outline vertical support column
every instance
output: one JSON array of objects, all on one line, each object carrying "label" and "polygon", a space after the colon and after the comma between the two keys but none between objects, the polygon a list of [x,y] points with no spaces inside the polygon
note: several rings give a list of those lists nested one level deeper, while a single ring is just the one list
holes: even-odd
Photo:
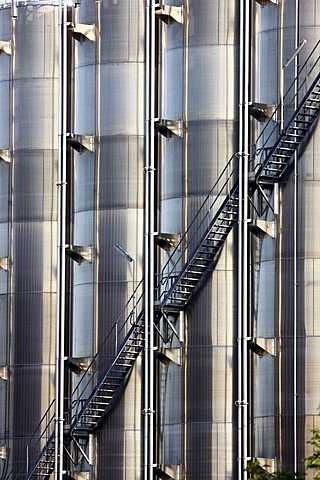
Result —
[{"label": "vertical support column", "polygon": [[144,307],[145,311],[145,339],[144,362],[144,440],[144,480],[149,480],[153,479],[154,457],[154,377],[154,331],[153,327],[154,311],[154,208],[155,160],[154,155],[155,85],[155,77],[154,73],[155,61],[155,6],[153,0],[147,0],[146,7],[146,94],[145,157],[145,249],[144,251],[145,289]]},{"label": "vertical support column", "polygon": [[[298,309],[298,275],[297,266],[298,252],[297,247],[298,231],[298,179],[299,175],[298,164],[298,153],[296,149],[294,156],[294,216],[293,227],[294,233],[293,246],[294,268],[293,303],[294,301],[293,310],[294,314],[293,341],[294,354],[293,371],[293,424],[293,440],[294,450],[293,454],[294,458],[294,473],[298,470],[297,432],[297,404],[298,390],[297,367],[297,331]],[[295,46],[296,52],[299,47],[299,0],[296,0],[295,5]],[[295,102],[294,109],[297,110],[298,106],[298,88],[299,58],[297,54],[295,57],[295,83],[294,87],[295,97]]]},{"label": "vertical support column", "polygon": [[58,200],[57,269],[57,307],[56,330],[56,391],[55,428],[55,461],[54,476],[55,480],[62,480],[64,471],[63,466],[64,422],[64,368],[65,318],[66,309],[65,304],[66,268],[65,264],[66,260],[66,189],[67,131],[67,4],[66,0],[60,0],[59,3],[59,148],[58,171]]},{"label": "vertical support column", "polygon": [[248,452],[248,358],[248,348],[247,344],[248,334],[248,215],[248,184],[249,162],[249,100],[250,72],[250,6],[248,0],[243,0],[240,4],[240,60],[239,103],[240,107],[239,116],[239,219],[238,246],[238,367],[239,374],[238,379],[238,475],[239,480],[248,478],[244,470],[247,464]]}]

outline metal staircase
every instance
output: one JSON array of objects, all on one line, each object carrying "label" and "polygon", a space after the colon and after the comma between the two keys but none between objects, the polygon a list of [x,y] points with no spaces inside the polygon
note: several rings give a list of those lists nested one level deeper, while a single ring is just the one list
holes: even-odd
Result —
[{"label": "metal staircase", "polygon": [[[186,232],[162,269],[157,287],[157,298],[162,308],[172,306],[183,309],[213,270],[225,240],[238,219],[239,195],[239,182],[238,175],[239,157],[236,153],[229,161],[200,208]],[[68,436],[84,438],[100,426],[112,409],[123,390],[135,363],[144,346],[144,306],[142,286],[141,282],[126,306],[124,312],[118,319],[72,394],[70,412],[67,416]],[[318,74],[304,95],[297,110],[292,116],[282,133],[278,135],[279,123],[272,118],[258,139],[257,145],[262,138],[261,147],[256,148],[253,160],[255,164],[253,170],[254,180],[250,185],[250,196],[265,184],[272,184],[279,181],[290,166],[294,155],[306,143],[320,112],[320,74]],[[40,437],[47,440],[40,453],[33,456],[34,462],[28,473],[9,478],[20,479],[49,479],[54,467],[54,427],[49,422]],[[278,137],[273,140],[274,131]],[[133,301],[133,309],[128,308]],[[114,351],[113,358],[109,351]]]},{"label": "metal staircase", "polygon": [[311,130],[318,117],[320,109],[320,75],[319,73],[313,83],[301,102],[297,110],[290,120],[284,132],[279,137],[272,149],[268,151],[265,161],[260,164],[256,173],[256,181],[260,183],[267,181],[277,182],[282,177],[284,173],[290,165],[294,154],[296,152]]},{"label": "metal staircase", "polygon": [[[161,273],[162,284],[159,289],[160,293],[159,299],[162,307],[172,305],[184,310],[188,302],[200,287],[207,276],[213,269],[222,246],[232,228],[237,221],[239,202],[239,181],[237,173],[238,162],[235,154],[228,163],[212,190],[205,200],[188,230],[170,256]],[[266,146],[274,132],[278,130],[278,124],[275,120],[280,106],[276,111],[266,126],[261,137],[267,132],[267,139],[260,151],[260,155],[255,155],[256,166],[253,171],[254,179],[250,184],[248,195],[252,196],[258,187],[262,189],[265,184],[270,185],[281,180],[285,172],[290,166],[295,153],[306,141],[319,115],[320,109],[320,74],[318,74],[282,133],[278,137],[272,148]],[[183,266],[183,260],[190,250],[192,242],[197,244]]]},{"label": "metal staircase", "polygon": [[[133,325],[122,342],[116,355],[109,365],[85,402],[82,399],[82,389],[80,393],[79,399],[75,400],[75,406],[77,410],[80,405],[80,410],[73,415],[70,429],[71,433],[77,435],[92,431],[97,428],[111,409],[122,390],[131,372],[137,358],[141,352],[144,344],[143,309],[142,309]],[[87,383],[85,389],[89,388]]]},{"label": "metal staircase", "polygon": [[48,440],[45,446],[41,452],[39,456],[39,460],[31,469],[26,478],[27,480],[32,479],[46,479],[50,477],[54,470],[55,454],[55,441],[54,443],[55,432],[53,431]]}]

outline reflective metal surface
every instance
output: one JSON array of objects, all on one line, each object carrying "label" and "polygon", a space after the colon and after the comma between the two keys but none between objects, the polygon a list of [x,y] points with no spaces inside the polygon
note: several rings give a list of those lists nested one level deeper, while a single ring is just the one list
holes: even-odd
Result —
[{"label": "reflective metal surface", "polygon": [[[180,233],[185,231],[221,172],[237,147],[238,127],[238,7],[236,2],[186,1],[184,5],[184,24],[161,25],[160,96],[159,118],[173,120],[182,119],[184,124],[184,136],[160,140],[159,164],[161,180],[160,203],[160,231],[171,233]],[[193,300],[185,312],[184,319],[175,324],[178,330],[184,332],[181,344],[173,335],[164,346],[176,345],[182,348],[183,366],[174,365],[160,368],[161,414],[160,418],[159,463],[166,465],[181,465],[181,478],[196,479],[228,479],[235,478],[236,455],[234,455],[236,430],[234,376],[236,365],[236,351],[234,347],[236,319],[236,273],[232,234],[224,247],[214,273],[205,286]],[[168,257],[168,253],[159,253],[164,263]],[[194,247],[190,246],[189,255]]]},{"label": "reflective metal surface", "polygon": [[[96,262],[73,266],[72,356],[78,357],[95,355],[105,338],[113,328],[121,329],[122,325],[115,323],[142,275],[144,207],[143,203],[144,127],[144,1],[94,2],[84,0],[74,12],[75,23],[95,24],[98,32],[96,42],[74,43],[74,133],[95,136],[95,152],[79,154],[74,153],[74,210],[73,243],[79,245],[93,245],[97,251]],[[124,393],[102,430],[97,433],[94,441],[97,454],[93,459],[93,469],[98,479],[106,477],[132,479],[140,477],[142,465],[140,448],[142,444],[141,431],[141,366],[138,360]],[[115,244],[120,245],[134,261],[130,262],[114,248]],[[106,355],[111,359],[114,353],[114,346],[112,343]],[[79,468],[84,471],[87,465],[84,459]],[[80,380],[75,377],[75,384]]]},{"label": "reflective metal surface", "polygon": [[19,7],[19,16],[15,21],[11,20],[10,10],[0,11],[0,37],[6,41],[11,40],[14,46],[11,56],[3,54],[0,59],[1,112],[0,117],[0,149],[10,149],[11,163],[0,162],[1,204],[1,247],[0,255],[9,257],[11,266],[8,272],[0,271],[1,281],[1,366],[8,366],[8,380],[1,379],[1,402],[0,443],[10,448],[7,461],[1,460],[2,471],[8,474],[13,467],[13,474],[17,473],[27,454],[23,449],[54,396],[56,293],[56,207],[57,127],[55,118],[57,114],[57,60],[56,9],[50,6],[42,7]]},{"label": "reflective metal surface", "polygon": [[[298,189],[295,194],[294,181],[296,173],[292,172],[287,182],[280,186],[280,214],[278,218],[278,240],[267,239],[254,242],[254,308],[253,331],[257,337],[276,338],[276,356],[253,357],[253,455],[257,457],[276,458],[278,467],[304,472],[303,459],[312,452],[307,443],[311,436],[310,429],[319,425],[318,411],[320,392],[320,383],[318,379],[319,363],[319,344],[317,323],[318,273],[318,200],[317,150],[315,146],[319,141],[319,124],[301,155],[298,164]],[[304,38],[308,41],[299,54],[299,65],[302,65],[319,39],[319,18],[316,1],[306,2],[281,2],[277,5],[269,4],[265,9],[257,5],[255,9],[255,29],[254,44],[256,49],[254,98],[258,101],[276,103],[280,102],[282,82],[284,93],[294,78],[294,61],[286,68],[282,68],[295,50],[296,5],[300,3],[298,20],[299,45]],[[298,205],[295,229],[295,201]],[[313,478],[313,472],[308,471],[306,478]],[[308,70],[312,68],[312,62],[308,62]],[[297,257],[293,252],[297,245]],[[275,217],[269,212],[269,218]]]}]

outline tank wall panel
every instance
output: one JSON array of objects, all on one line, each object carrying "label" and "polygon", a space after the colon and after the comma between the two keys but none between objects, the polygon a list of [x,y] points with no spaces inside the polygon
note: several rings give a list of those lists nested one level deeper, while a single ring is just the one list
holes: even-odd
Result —
[{"label": "tank wall panel", "polygon": [[[95,135],[95,152],[74,155],[74,204],[73,243],[80,245],[94,245],[98,255],[92,264],[75,265],[73,271],[74,298],[72,348],[74,356],[93,356],[105,338],[113,328],[120,314],[119,329],[133,305],[126,306],[135,286],[142,276],[144,207],[144,189],[145,69],[144,57],[145,43],[145,5],[143,1],[93,2],[87,0],[74,10],[75,22],[96,24],[99,33],[96,42],[74,43],[74,132]],[[142,466],[140,455],[141,433],[141,372],[138,364],[131,376],[124,393],[107,421],[106,428],[97,434],[97,454],[94,459],[94,468],[100,478],[108,477],[131,480],[140,477]],[[107,344],[104,360],[105,366],[99,364],[101,372],[113,357],[115,347],[111,340]],[[114,248],[117,243],[135,260],[130,263]]]},{"label": "tank wall panel", "polygon": [[[183,233],[192,220],[226,164],[237,148],[238,136],[238,14],[236,2],[231,1],[225,2],[191,1],[184,4],[187,13],[183,27],[177,24],[161,28],[162,36],[160,70],[161,85],[159,118],[183,119],[185,129],[183,138],[160,139],[159,162],[161,167],[160,200],[160,231],[176,233]],[[235,354],[234,347],[236,302],[235,263],[233,248],[235,238],[232,234],[224,246],[212,276],[188,305],[184,318],[184,342],[182,346],[183,366],[179,374],[179,370],[169,367],[163,394],[161,398],[161,456],[159,463],[183,465],[183,475],[187,480],[214,478],[234,478],[235,461],[233,428],[234,416],[234,380]],[[161,253],[162,264],[167,260],[169,254]],[[190,244],[188,255],[192,252],[196,245]],[[177,393],[180,385],[183,390],[182,397]]]},{"label": "tank wall panel", "polygon": [[7,256],[10,260],[9,272],[0,271],[1,297],[0,321],[3,334],[1,348],[1,366],[8,365],[9,377],[3,395],[2,408],[6,416],[5,426],[1,419],[1,443],[10,448],[8,473],[13,465],[15,473],[27,458],[19,456],[54,396],[56,297],[56,286],[57,202],[56,197],[58,132],[57,117],[58,93],[57,77],[58,73],[58,49],[57,8],[50,6],[20,6],[17,19],[12,22],[10,9],[0,10],[0,39],[6,41],[12,41],[12,55],[1,54],[0,69],[1,110],[0,115],[0,149],[11,149],[12,155],[10,164],[1,163],[1,217],[0,222],[1,249],[0,256]]},{"label": "tank wall panel", "polygon": [[[293,453],[295,448],[294,423],[294,380],[297,386],[297,445],[298,471],[304,471],[304,465],[301,459],[306,457],[309,449],[307,442],[310,438],[310,426],[316,417],[320,392],[320,383],[317,378],[318,364],[316,352],[319,347],[317,320],[317,311],[319,236],[317,192],[319,188],[317,162],[320,126],[317,126],[300,155],[298,167],[299,179],[297,202],[297,284],[297,311],[295,319],[294,290],[294,194],[294,172],[290,174],[281,188],[280,205],[280,214],[278,218],[278,239],[273,241],[274,247],[270,247],[270,240],[263,240],[257,259],[261,259],[256,275],[257,310],[255,327],[258,336],[276,337],[277,357],[259,359],[254,367],[254,420],[255,456],[267,457],[271,455],[277,457],[279,468],[294,469]],[[255,44],[256,48],[255,95],[262,101],[279,101],[280,72],[281,66],[295,51],[295,12],[296,2],[284,2],[278,6],[271,5],[263,9],[256,5]],[[319,38],[319,28],[318,1],[300,2],[299,21],[299,44],[304,38],[308,41],[299,54],[299,65],[302,66]],[[294,62],[283,71],[285,90],[294,77]],[[294,346],[296,320],[297,343],[296,358]],[[309,60],[309,70],[316,58]],[[310,470],[305,478],[313,478]],[[306,84],[311,83],[314,73]],[[297,370],[293,370],[296,360]]]}]

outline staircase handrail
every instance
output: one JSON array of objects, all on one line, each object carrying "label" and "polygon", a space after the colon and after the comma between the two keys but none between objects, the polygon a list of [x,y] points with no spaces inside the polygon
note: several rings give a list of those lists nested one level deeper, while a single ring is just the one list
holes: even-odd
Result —
[{"label": "staircase handrail", "polygon": [[[143,309],[143,302],[144,292],[140,290],[143,284],[143,278],[138,284],[123,310],[112,327],[108,334],[105,338],[83,374],[79,382],[73,391],[71,397],[71,419],[72,417],[72,411],[77,403],[82,401],[86,401],[88,399],[82,399],[84,393],[89,386],[93,384],[92,391],[95,387],[94,381],[99,370],[94,368],[99,358],[104,357],[102,354],[104,347],[113,335],[112,343],[114,344],[114,355],[111,359],[116,359],[123,345],[123,340],[118,346],[118,341],[130,323],[129,331],[131,331],[132,326],[136,324]],[[129,314],[126,316],[127,309],[133,302],[133,306]],[[121,325],[120,329],[117,328],[124,317],[124,320]],[[104,370],[109,366],[108,362]],[[100,384],[99,378],[96,383]],[[127,334],[123,337],[127,338]]]},{"label": "staircase handrail", "polygon": [[[55,412],[54,408],[55,402],[54,398],[45,412],[39,422],[34,431],[30,437],[22,453],[24,453],[26,458],[24,463],[18,473],[13,477],[13,467],[11,470],[6,476],[7,479],[18,480],[24,478],[25,474],[29,470],[28,461],[30,457],[30,453],[36,449],[43,439],[46,441],[45,446],[41,449],[41,453],[39,456],[44,452],[47,447],[48,441],[53,435],[55,423],[54,424]],[[45,427],[41,426],[45,421]],[[53,413],[51,411],[53,407]]]},{"label": "staircase handrail", "polygon": [[[208,194],[205,198],[189,226],[180,239],[174,250],[170,254],[160,273],[157,286],[160,302],[166,294],[166,290],[163,290],[163,286],[169,281],[176,277],[177,267],[183,259],[190,243],[194,240],[201,229],[206,221],[205,231],[208,226],[212,217],[212,213],[214,208],[221,200],[222,191],[226,189],[229,193],[233,188],[235,183],[233,180],[237,177],[238,171],[239,153],[234,153],[227,163]],[[184,263],[188,263],[193,254],[193,252]],[[179,267],[178,271],[182,270]]]},{"label": "staircase handrail", "polygon": [[121,356],[125,347],[126,347],[127,342],[130,338],[136,327],[140,325],[140,322],[143,317],[144,311],[144,307],[140,312],[134,324],[132,324],[130,329],[122,341],[116,354],[111,361],[104,370],[103,376],[101,376],[89,395],[82,403],[78,401],[80,404],[80,410],[78,413],[74,413],[71,418],[70,429],[72,432],[76,427],[82,416],[85,412],[91,401],[94,397],[99,388],[104,381],[107,377],[112,368],[117,362]]},{"label": "staircase handrail", "polygon": [[[279,123],[278,117],[281,111],[282,105],[286,103],[286,101],[289,97],[290,93],[292,94],[291,90],[295,87],[297,81],[302,75],[304,70],[308,65],[308,63],[315,53],[318,48],[320,49],[320,39],[315,45],[305,61],[299,69],[298,73],[289,86],[283,98],[282,102],[279,102],[269,119],[254,142],[251,146],[253,151],[249,161],[256,162],[259,155],[268,154],[268,148],[266,148],[273,135],[279,128],[280,121]],[[298,97],[307,82],[309,76],[312,74],[316,67],[320,62],[320,55],[318,55],[312,66],[304,77],[304,78],[288,103],[292,105],[296,97]],[[284,131],[292,121],[292,115],[283,127]],[[260,165],[264,160],[259,160]],[[259,144],[262,140],[262,144],[260,147]],[[299,102],[301,105],[302,101]]]},{"label": "staircase handrail", "polygon": [[[212,202],[208,210],[207,205],[219,183],[232,163],[239,157],[239,153],[234,153],[221,173],[207,196],[204,200],[192,221],[185,232],[181,237],[175,248],[170,254],[160,273],[157,287],[160,301],[165,297],[167,292],[163,287],[166,282],[171,281],[176,277],[175,270],[185,254],[187,247],[183,245],[192,241],[199,231],[204,222],[208,217],[216,202],[217,198]],[[269,141],[274,133],[279,127],[279,122],[276,120],[282,105],[281,101],[252,146],[253,151],[249,158],[250,163],[256,162],[251,169],[256,169],[267,160],[263,159],[256,163],[258,157],[262,154],[268,156],[268,150],[267,146]],[[314,54],[320,45],[320,39],[314,47],[301,67],[297,76],[292,82],[283,98],[283,102],[289,97],[291,90]],[[314,71],[320,60],[320,54],[315,61],[292,98],[290,101],[291,103],[304,87],[307,81],[307,77]],[[191,238],[187,237],[194,226],[196,222],[205,209],[207,210],[197,229],[194,232]],[[273,121],[274,122],[270,132],[268,132],[268,136],[263,141],[263,145],[259,148],[256,146],[268,130]],[[195,250],[193,250],[186,261],[184,267],[188,264]],[[293,117],[290,117],[288,124],[290,124]],[[226,183],[224,183],[220,191],[225,187]],[[231,177],[235,170],[232,170],[230,177]],[[231,178],[227,178],[227,182],[230,182]],[[186,238],[188,238],[188,242],[186,242]]]},{"label": "staircase handrail", "polygon": [[269,160],[279,144],[280,144],[287,135],[287,132],[294,123],[297,117],[304,107],[304,105],[310,94],[319,81],[320,77],[320,73],[319,73],[308,90],[298,107],[287,123],[285,130],[279,135],[278,139],[272,148],[266,149],[266,155],[265,159],[257,164],[254,169],[255,174],[257,178],[266,166]]}]

